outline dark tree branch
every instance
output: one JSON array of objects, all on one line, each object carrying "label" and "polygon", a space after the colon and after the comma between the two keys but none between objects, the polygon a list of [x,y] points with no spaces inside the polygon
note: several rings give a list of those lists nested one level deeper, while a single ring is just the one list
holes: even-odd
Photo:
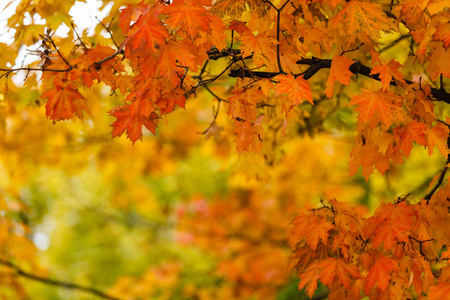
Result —
[{"label": "dark tree branch", "polygon": [[[422,245],[427,242],[434,241],[434,239],[430,239],[421,241],[411,236],[409,236],[410,241],[414,241],[418,243],[419,243],[419,250],[421,255],[425,260],[430,261],[427,257],[423,251]],[[412,245],[412,242],[411,243]]]},{"label": "dark tree branch", "polygon": [[99,69],[100,69],[102,64],[108,60],[113,58],[119,54],[123,54],[123,46],[116,51],[116,52],[109,56],[101,60],[94,63],[94,68],[98,70]]},{"label": "dark tree branch", "polygon": [[[331,59],[322,59],[314,57],[310,58],[303,58],[296,63],[298,64],[305,65],[309,65],[309,68],[305,71],[299,74],[294,74],[295,77],[302,75],[305,80],[309,79],[322,69],[331,68]],[[267,78],[271,78],[281,74],[280,72],[262,72],[252,71],[245,69],[239,69],[237,70],[231,70],[229,76],[234,77]],[[351,65],[349,69],[354,75],[362,75],[378,81],[381,81],[379,74],[371,74],[372,69],[369,67],[364,65],[358,61],[357,61]],[[450,104],[450,93],[441,88],[431,88],[431,93],[433,98],[438,101],[442,101]],[[391,81],[391,86],[397,86],[396,81]],[[413,82],[409,80],[404,80],[408,84],[413,84]]]},{"label": "dark tree branch", "polygon": [[14,270],[16,276],[24,277],[25,278],[43,283],[45,284],[52,285],[64,288],[82,291],[105,299],[114,300],[120,300],[119,298],[111,296],[101,291],[91,287],[87,287],[79,285],[72,283],[55,280],[42,277],[23,271],[20,267],[15,264],[11,262],[0,259],[0,264],[8,267]]}]

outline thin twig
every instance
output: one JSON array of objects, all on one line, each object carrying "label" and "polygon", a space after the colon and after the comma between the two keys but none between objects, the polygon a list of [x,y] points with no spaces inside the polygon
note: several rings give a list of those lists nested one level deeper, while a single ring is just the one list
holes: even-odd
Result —
[{"label": "thin twig", "polygon": [[411,36],[412,35],[406,34],[408,35],[402,35],[387,46],[386,46],[379,51],[378,53],[380,54],[387,50],[391,48],[401,41]]},{"label": "thin twig", "polygon": [[[200,75],[193,76],[193,78],[198,79],[199,79],[197,84],[196,85],[191,87],[191,89],[184,94],[184,95],[187,99],[190,95],[195,94],[196,90],[200,87],[213,82],[217,80],[219,78],[232,66],[236,63],[236,60],[231,60],[228,64],[220,73],[212,78],[205,80],[202,79]],[[202,68],[202,73],[204,72],[204,68]],[[206,61],[204,67],[206,68]]]},{"label": "thin twig", "polygon": [[423,251],[422,245],[427,242],[434,241],[434,238],[421,241],[411,236],[409,236],[410,241],[414,241],[418,243],[419,243],[419,250],[421,255],[425,260],[429,261],[429,260]]},{"label": "thin twig", "polygon": [[219,97],[206,85],[202,86],[215,98],[219,101],[218,102],[217,108],[214,114],[213,119],[208,128],[202,132],[197,132],[200,134],[205,134],[212,128],[215,123],[219,113],[221,101],[225,101]]},{"label": "thin twig", "polygon": [[[439,177],[438,181],[431,191],[426,195],[425,194],[424,200],[426,200],[426,204],[428,205],[430,200],[433,195],[441,185],[443,182],[445,176],[448,169],[448,166],[450,162],[450,153],[447,157],[446,164]],[[447,140],[447,145],[450,145],[450,135]]]},{"label": "thin twig", "polygon": [[73,67],[60,52],[58,48],[56,46],[52,38],[47,33],[47,37],[45,37],[41,35],[39,35],[44,41],[47,40],[49,41],[57,52],[59,56],[63,61],[69,68],[67,71],[69,71],[73,69]]},{"label": "thin twig", "polygon": [[38,68],[22,67],[20,68],[16,68],[8,69],[0,68],[0,71],[6,72],[10,73],[18,71],[43,71],[60,72],[67,72],[71,71],[73,67],[71,67],[67,69],[51,69],[43,68],[45,69]]},{"label": "thin twig", "polygon": [[345,53],[355,51],[359,49],[360,47],[364,45],[364,43],[361,43],[360,45],[355,48],[343,51],[342,52],[340,55],[341,56]]},{"label": "thin twig", "polygon": [[55,280],[38,276],[24,271],[18,266],[12,262],[0,259],[0,264],[9,267],[15,271],[15,275],[26,278],[32,280],[38,281],[45,284],[52,285],[68,289],[72,289],[82,291],[105,299],[114,300],[120,300],[119,298],[111,296],[99,290],[92,287],[87,287],[72,283]]},{"label": "thin twig", "polygon": [[[109,28],[110,25],[106,26],[101,20],[96,17],[95,17],[98,21],[105,29],[109,34],[111,38],[111,39],[118,50],[120,48],[116,42],[110,29]],[[110,23],[111,24],[113,22],[114,18],[113,17]]]},{"label": "thin twig", "polygon": [[108,60],[113,58],[119,54],[123,53],[122,52],[122,49],[117,50],[116,52],[109,56],[101,60],[94,63],[94,68],[99,69],[100,69],[101,65]]},{"label": "thin twig", "polygon": [[74,25],[72,21],[71,24],[71,26],[77,37],[77,39],[78,39],[85,50],[88,50],[88,48],[80,37],[77,31],[76,30]]}]

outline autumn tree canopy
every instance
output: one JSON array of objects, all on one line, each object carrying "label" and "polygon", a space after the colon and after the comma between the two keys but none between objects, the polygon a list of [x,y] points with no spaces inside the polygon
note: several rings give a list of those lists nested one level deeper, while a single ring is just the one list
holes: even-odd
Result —
[{"label": "autumn tree canopy", "polygon": [[[0,51],[0,298],[5,299],[263,299],[446,299],[450,298],[450,186],[448,182],[450,109],[450,0],[395,0],[391,1],[301,0],[100,0],[94,1],[6,0],[0,13],[5,29],[1,34]],[[82,25],[77,10],[91,25]]]}]

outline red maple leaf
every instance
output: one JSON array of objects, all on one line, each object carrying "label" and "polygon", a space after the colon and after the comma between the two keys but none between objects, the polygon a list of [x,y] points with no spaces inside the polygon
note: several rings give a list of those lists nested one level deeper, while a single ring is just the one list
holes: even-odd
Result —
[{"label": "red maple leaf", "polygon": [[126,32],[127,37],[122,45],[126,45],[130,46],[133,50],[146,49],[152,49],[155,44],[162,44],[168,36],[168,32],[166,27],[162,23],[158,17],[160,10],[156,8],[152,9],[144,10],[137,20],[135,24],[132,25],[127,33]]},{"label": "red maple leaf", "polygon": [[118,136],[120,137],[126,130],[127,137],[134,143],[138,140],[142,138],[142,124],[151,132],[155,134],[157,125],[157,121],[159,117],[156,113],[152,112],[148,117],[144,116],[140,111],[130,110],[128,103],[123,106],[119,106],[111,110],[109,113],[117,119],[111,126],[113,127],[112,134],[112,138]]},{"label": "red maple leaf", "polygon": [[186,98],[181,90],[177,90],[170,93],[163,94],[156,100],[155,104],[160,107],[161,115],[167,114],[171,112],[175,109],[175,105],[176,105],[182,108],[185,108],[185,104]]},{"label": "red maple leaf", "polygon": [[126,34],[129,30],[132,22],[134,23],[140,18],[142,14],[146,13],[149,9],[148,5],[147,5],[142,2],[134,6],[130,4],[127,4],[125,8],[121,10],[121,13],[119,19],[119,26],[121,27],[123,34]]}]

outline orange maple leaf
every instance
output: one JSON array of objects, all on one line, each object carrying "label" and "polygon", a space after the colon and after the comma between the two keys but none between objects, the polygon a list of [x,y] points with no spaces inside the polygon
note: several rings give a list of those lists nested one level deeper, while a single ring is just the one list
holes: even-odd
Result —
[{"label": "orange maple leaf", "polygon": [[349,44],[354,41],[357,36],[363,33],[369,35],[372,40],[378,40],[381,31],[390,29],[390,23],[380,4],[360,1],[350,1],[330,22],[331,28],[344,28],[344,32],[349,37]]},{"label": "orange maple leaf", "polygon": [[419,58],[426,54],[429,44],[435,31],[435,27],[431,25],[429,25],[425,27],[427,28],[421,28],[416,30],[412,30],[411,33],[412,36],[417,45],[419,45],[416,50],[416,54]]},{"label": "orange maple leaf", "polygon": [[362,89],[363,94],[357,96],[352,99],[349,105],[357,105],[356,110],[360,112],[358,118],[360,122],[368,123],[371,128],[373,128],[380,122],[387,126],[392,125],[394,119],[400,120],[404,118],[401,113],[401,104],[402,98],[398,95],[392,92],[379,90],[375,92],[368,90]]},{"label": "orange maple leaf", "polygon": [[429,297],[430,300],[449,300],[450,298],[450,283],[439,280],[437,285],[430,288]]},{"label": "orange maple leaf", "polygon": [[450,78],[450,49],[445,49],[442,45],[438,45],[433,49],[428,57],[429,63],[427,70],[430,74],[431,79],[434,80],[441,74],[445,77]]},{"label": "orange maple leaf", "polygon": [[391,84],[392,79],[394,78],[395,82],[396,82],[403,85],[406,83],[405,82],[403,78],[403,74],[398,71],[398,68],[401,67],[400,63],[392,59],[386,64],[379,64],[374,66],[370,74],[381,74],[379,75],[382,84],[383,90],[387,90]]},{"label": "orange maple leaf", "polygon": [[159,45],[160,50],[157,62],[157,68],[160,74],[168,78],[172,78],[175,74],[179,65],[187,67],[192,71],[196,72],[198,68],[198,65],[202,63],[208,57],[203,57],[198,54],[198,49],[188,40],[180,41],[171,40],[167,43]]},{"label": "orange maple leaf", "polygon": [[313,104],[312,92],[309,83],[301,76],[295,77],[291,75],[277,75],[274,80],[278,81],[275,92],[275,96],[279,96],[283,94],[287,95],[286,101],[283,101],[282,111],[287,113],[295,106],[304,102],[305,100]]},{"label": "orange maple leaf", "polygon": [[410,233],[410,226],[400,225],[394,222],[386,222],[381,225],[377,227],[377,228],[373,234],[373,247],[377,247],[383,243],[383,248],[390,250],[394,248],[397,242],[404,242],[408,241],[408,237]]},{"label": "orange maple leaf", "polygon": [[89,110],[86,105],[86,101],[84,97],[78,92],[76,88],[71,85],[64,87],[56,86],[53,88],[48,90],[39,97],[43,99],[48,99],[48,102],[46,104],[46,113],[47,117],[55,121],[72,119],[75,114],[78,118],[83,119],[83,110],[89,114],[90,114]]},{"label": "orange maple leaf", "polygon": [[241,49],[244,56],[248,55],[253,54],[253,61],[256,66],[260,66],[268,64],[276,61],[276,52],[273,50],[275,45],[278,43],[276,39],[268,35],[268,32],[264,32],[260,33],[255,36],[251,31],[246,31],[241,34],[239,38],[242,42]]},{"label": "orange maple leaf", "polygon": [[391,272],[396,271],[397,267],[392,260],[386,257],[381,257],[376,259],[375,263],[371,267],[367,276],[366,284],[365,288],[367,293],[376,286],[383,291],[386,290],[387,287],[391,278]]},{"label": "orange maple leaf", "polygon": [[165,6],[164,13],[168,15],[168,18],[164,22],[173,29],[179,32],[186,32],[192,39],[198,36],[200,31],[207,32],[211,32],[211,29],[209,25],[211,22],[207,15],[208,11],[202,6],[191,2],[193,1],[187,1],[175,0],[169,5]]},{"label": "orange maple leaf", "polygon": [[311,265],[301,274],[300,275],[300,281],[298,285],[298,289],[300,290],[304,288],[306,288],[306,292],[308,296],[312,297],[317,289],[317,283],[319,279],[320,273],[320,269],[318,269],[316,263]]},{"label": "orange maple leaf", "polygon": [[434,153],[434,147],[436,146],[444,157],[447,157],[450,151],[447,145],[447,141],[449,134],[449,128],[445,125],[441,123],[438,123],[430,129],[425,130],[425,133],[427,141],[428,152],[430,156]]},{"label": "orange maple leaf", "polygon": [[431,93],[430,86],[426,86],[421,90],[417,87],[412,86],[413,90],[410,90],[406,96],[405,96],[407,104],[410,108],[410,116],[415,119],[421,120],[424,123],[429,126],[437,119],[434,113],[434,106],[433,102],[430,97]]},{"label": "orange maple leaf", "polygon": [[416,213],[413,207],[404,201],[397,204],[393,204],[391,203],[383,205],[375,211],[375,215],[368,219],[366,226],[364,229],[364,235],[373,238],[373,247],[377,247],[383,243],[383,247],[388,250],[393,248],[397,242],[407,242],[412,229],[413,217]]},{"label": "orange maple leaf", "polygon": [[433,39],[442,41],[444,46],[446,50],[450,47],[450,22],[447,22],[436,27],[436,31],[433,35]]},{"label": "orange maple leaf", "polygon": [[333,94],[334,88],[334,82],[337,81],[345,85],[349,85],[351,77],[353,74],[349,69],[354,62],[353,60],[345,56],[341,55],[335,55],[332,60],[331,65],[329,76],[327,81],[325,93],[330,99]]},{"label": "orange maple leaf", "polygon": [[243,120],[244,121],[255,122],[257,114],[256,105],[257,99],[262,97],[262,92],[253,88],[243,90],[241,89],[231,92],[235,95],[229,98],[228,114],[239,121]]},{"label": "orange maple leaf", "polygon": [[306,214],[301,214],[293,220],[292,223],[294,227],[291,235],[295,237],[296,242],[306,241],[307,245],[313,250],[316,250],[321,240],[324,244],[327,242],[329,235],[329,231],[335,228],[333,224],[322,217],[317,215],[309,216]]},{"label": "orange maple leaf", "polygon": [[252,150],[257,153],[261,150],[262,145],[263,133],[262,129],[261,122],[256,122],[252,124],[252,123],[246,120],[234,120],[235,127],[233,132],[236,134],[235,143],[236,141],[236,148],[240,154],[241,152]]},{"label": "orange maple leaf", "polygon": [[398,139],[400,148],[404,154],[404,155],[409,156],[411,150],[413,146],[412,143],[414,141],[421,145],[426,146],[426,136],[425,138],[426,125],[415,120],[405,126],[401,126],[394,129],[394,132]]},{"label": "orange maple leaf", "polygon": [[249,32],[251,32],[249,28],[247,26],[245,22],[233,20],[230,23],[228,28],[235,31],[241,35],[244,33]]},{"label": "orange maple leaf", "polygon": [[319,278],[323,284],[329,285],[333,282],[336,277],[343,286],[348,289],[352,284],[353,280],[361,278],[358,268],[354,265],[348,263],[342,259],[328,258],[319,263],[318,266],[322,267],[321,273]]},{"label": "orange maple leaf", "polygon": [[334,281],[337,279],[345,288],[349,289],[355,279],[361,278],[358,268],[354,265],[349,264],[342,259],[327,258],[321,261],[311,264],[300,276],[301,279],[299,285],[299,289],[306,287],[307,289],[307,293],[311,298],[317,288],[317,280],[320,280],[324,284],[329,286]]}]

